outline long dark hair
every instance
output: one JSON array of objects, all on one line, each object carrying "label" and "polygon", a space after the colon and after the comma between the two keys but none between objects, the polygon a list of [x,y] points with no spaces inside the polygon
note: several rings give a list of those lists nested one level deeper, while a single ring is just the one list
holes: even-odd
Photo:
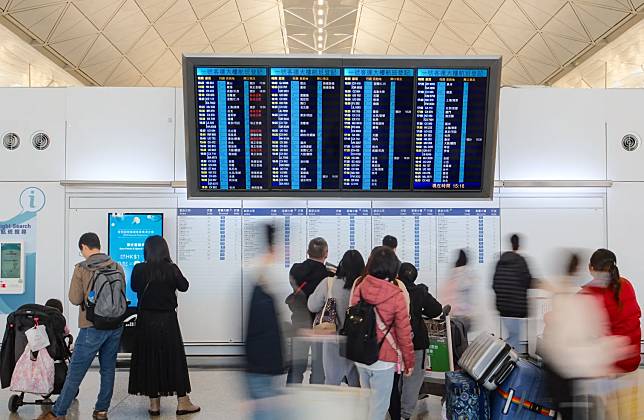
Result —
[{"label": "long dark hair", "polygon": [[380,279],[395,283],[397,276],[400,262],[394,251],[390,248],[386,246],[378,246],[372,250],[369,259],[365,268],[365,274],[373,276]]},{"label": "long dark hair", "polygon": [[617,303],[621,303],[619,298],[621,290],[621,283],[619,270],[616,263],[616,256],[612,251],[605,249],[599,249],[593,253],[590,259],[590,266],[595,271],[608,273],[610,277],[610,281],[608,287],[613,293],[613,295]]},{"label": "long dark hair", "polygon": [[172,259],[171,259],[168,245],[165,239],[161,236],[155,235],[147,238],[144,245],[144,258],[147,263],[154,265],[162,263],[172,263]]},{"label": "long dark hair", "polygon": [[345,252],[338,265],[336,276],[338,278],[344,278],[345,283],[344,286],[345,289],[351,289],[356,279],[360,277],[363,273],[365,268],[365,262],[360,252],[356,250],[350,250]]}]

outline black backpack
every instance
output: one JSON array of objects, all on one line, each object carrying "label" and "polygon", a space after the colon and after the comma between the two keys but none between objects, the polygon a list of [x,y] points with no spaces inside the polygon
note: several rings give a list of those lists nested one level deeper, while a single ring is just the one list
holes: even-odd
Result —
[{"label": "black backpack", "polygon": [[108,268],[104,268],[95,271],[89,291],[94,291],[94,300],[87,299],[84,303],[87,320],[94,324],[95,329],[100,330],[110,330],[118,328],[122,325],[125,318],[128,305],[125,293],[125,280],[123,274],[116,269]]},{"label": "black backpack", "polygon": [[384,341],[392,328],[393,323],[389,327],[380,343],[377,338],[377,331],[376,312],[375,305],[369,304],[360,297],[360,301],[355,305],[348,308],[344,324],[340,334],[346,337],[346,345],[339,348],[342,356],[350,360],[367,365],[370,365],[378,361],[380,350]]}]

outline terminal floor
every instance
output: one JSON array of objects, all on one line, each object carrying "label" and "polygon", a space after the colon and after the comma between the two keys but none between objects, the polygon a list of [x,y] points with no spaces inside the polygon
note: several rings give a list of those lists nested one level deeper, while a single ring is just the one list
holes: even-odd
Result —
[{"label": "terminal floor", "polygon": [[[186,420],[206,419],[211,420],[228,420],[245,418],[244,403],[243,373],[239,371],[212,369],[191,369],[191,379],[193,391],[191,396],[194,402],[202,407],[202,412],[194,415],[179,417]],[[149,419],[147,411],[147,400],[142,397],[128,395],[127,391],[128,379],[128,371],[120,369],[117,374],[113,400],[109,416],[109,420],[128,420]],[[91,419],[91,414],[98,389],[99,375],[97,370],[91,369],[82,385],[77,401],[73,404],[67,417],[68,420],[81,420]],[[35,406],[22,406],[17,413],[12,415],[8,410],[7,403],[12,393],[6,389],[0,391],[0,419],[15,420],[28,420],[36,418],[42,411],[41,407]],[[175,419],[176,399],[164,398],[162,402],[162,416],[155,418],[160,420]],[[432,398],[430,403],[432,416],[425,414],[416,417],[416,420],[440,419],[440,400]]]}]

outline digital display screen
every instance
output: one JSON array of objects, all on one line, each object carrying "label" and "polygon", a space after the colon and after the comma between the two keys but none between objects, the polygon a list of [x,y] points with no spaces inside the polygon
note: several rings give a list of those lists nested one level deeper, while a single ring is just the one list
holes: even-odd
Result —
[{"label": "digital display screen", "polygon": [[316,190],[339,189],[339,126],[342,118],[341,109],[341,77],[339,68],[270,68],[271,134],[271,187],[275,189],[308,190]]},{"label": "digital display screen", "polygon": [[196,102],[200,184],[201,190],[241,190],[262,189],[266,187],[264,156],[268,134],[267,123],[267,68],[197,68],[196,73]]},{"label": "digital display screen", "polygon": [[432,198],[443,197],[490,198],[493,192],[501,60],[493,57],[425,58],[330,56],[322,57],[186,56],[184,60],[184,89],[186,133],[186,161],[188,196],[196,198],[265,196],[286,197],[366,197]]},{"label": "digital display screen", "polygon": [[344,68],[344,109],[343,144],[343,188],[365,190],[410,190],[409,176],[411,165],[411,157],[413,130],[413,105],[414,69],[390,69]]},{"label": "digital display screen", "polygon": [[108,230],[109,254],[115,262],[119,263],[123,268],[125,272],[127,286],[126,291],[126,297],[130,302],[129,307],[136,307],[138,303],[137,295],[131,288],[130,284],[131,274],[134,266],[139,263],[144,261],[144,243],[148,237],[158,235],[163,236],[163,213],[109,213],[108,218],[109,229]]},{"label": "digital display screen", "polygon": [[487,87],[488,83],[488,71],[484,69],[418,69],[416,85],[416,116],[415,155],[413,175],[413,189],[481,189],[484,149]]},{"label": "digital display screen", "polygon": [[0,279],[20,279],[22,271],[22,245],[19,243],[2,243],[0,246]]}]

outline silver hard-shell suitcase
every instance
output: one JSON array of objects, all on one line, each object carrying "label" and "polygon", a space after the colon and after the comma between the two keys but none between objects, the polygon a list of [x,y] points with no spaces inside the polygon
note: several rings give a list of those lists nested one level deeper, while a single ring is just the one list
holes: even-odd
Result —
[{"label": "silver hard-shell suitcase", "polygon": [[467,348],[457,363],[462,368],[480,384],[487,389],[492,391],[508,377],[516,365],[518,358],[517,352],[508,344],[504,341],[488,333],[483,332]]}]

